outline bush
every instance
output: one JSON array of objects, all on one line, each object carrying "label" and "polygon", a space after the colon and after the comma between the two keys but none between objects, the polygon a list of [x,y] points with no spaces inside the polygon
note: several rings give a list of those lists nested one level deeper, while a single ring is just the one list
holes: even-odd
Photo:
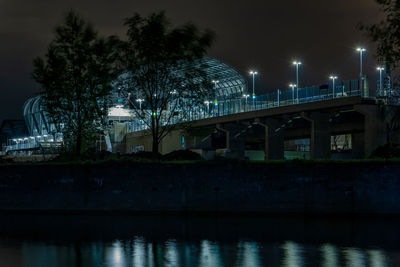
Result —
[{"label": "bush", "polygon": [[63,152],[61,153],[55,158],[51,161],[61,162],[76,161],[85,161],[89,160],[93,161],[102,160],[114,159],[119,157],[119,155],[106,151],[99,151],[89,150],[82,154],[82,155],[78,156],[74,153],[70,152]]},{"label": "bush", "polygon": [[156,153],[145,151],[141,151],[127,155],[124,155],[124,157],[129,157],[134,159],[138,159],[155,160],[160,160],[162,159],[162,155],[160,153]]},{"label": "bush", "polygon": [[377,149],[373,151],[370,157],[373,158],[400,158],[400,144],[389,143],[387,144],[386,144],[377,148]]},{"label": "bush", "polygon": [[175,160],[201,160],[202,158],[198,153],[188,150],[175,150],[163,156],[163,159],[166,160],[170,161]]}]

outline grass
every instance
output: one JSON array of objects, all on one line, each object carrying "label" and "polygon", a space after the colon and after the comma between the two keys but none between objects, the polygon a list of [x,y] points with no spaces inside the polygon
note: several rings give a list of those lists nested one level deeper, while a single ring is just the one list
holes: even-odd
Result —
[{"label": "grass", "polygon": [[400,158],[390,158],[392,159],[377,158],[344,160],[302,160],[269,160],[265,161],[261,160],[253,161],[248,160],[232,159],[199,160],[160,160],[137,158],[119,157],[121,158],[113,157],[95,160],[88,159],[82,160],[51,161],[35,162],[0,162],[0,166],[62,166],[69,165],[73,166],[92,165],[115,164],[158,164],[162,165],[167,164],[228,164],[232,163],[257,164],[255,165],[264,164],[269,164],[273,165],[280,164],[306,165],[325,164],[396,164],[400,163]]}]

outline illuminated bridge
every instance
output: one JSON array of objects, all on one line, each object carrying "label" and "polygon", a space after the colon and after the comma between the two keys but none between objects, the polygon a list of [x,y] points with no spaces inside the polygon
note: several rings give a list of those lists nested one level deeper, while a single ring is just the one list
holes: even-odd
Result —
[{"label": "illuminated bridge", "polygon": [[[190,122],[191,130],[178,127],[165,138],[160,145],[159,151],[165,153],[182,148],[195,150],[207,157],[209,152],[220,153],[233,157],[256,159],[311,158],[331,158],[333,154],[343,153],[339,156],[359,158],[370,154],[375,147],[383,143],[386,135],[383,125],[389,118],[380,118],[377,110],[388,105],[378,105],[377,98],[368,98],[368,87],[361,90],[358,80],[335,82],[335,88],[327,84],[296,89],[278,90],[251,98],[248,89],[247,79],[235,69],[220,61],[210,58],[205,58],[207,66],[204,70],[211,79],[218,79],[218,83],[214,84],[215,96],[211,99],[204,99],[202,104],[194,106],[185,111],[185,117],[179,111],[170,123],[180,125]],[[98,145],[98,149],[124,153],[129,153],[141,150],[151,150],[151,142],[146,123],[137,117],[129,107],[129,102],[120,95],[120,88],[115,87],[113,94],[116,103],[109,109],[108,124],[103,138]],[[31,136],[9,140],[8,152],[19,151],[32,151],[41,147],[59,146],[62,142],[61,123],[51,124],[40,96],[27,100],[24,106],[24,117]],[[145,102],[142,109],[146,111]]]}]

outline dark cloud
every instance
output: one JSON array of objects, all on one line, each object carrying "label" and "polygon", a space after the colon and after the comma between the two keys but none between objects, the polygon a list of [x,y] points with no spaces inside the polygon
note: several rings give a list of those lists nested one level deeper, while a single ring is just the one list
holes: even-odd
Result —
[{"label": "dark cloud", "polygon": [[61,1],[47,0],[0,0],[0,119],[22,117],[22,105],[25,100],[38,92],[38,86],[30,78],[33,57],[44,55],[46,46],[51,39],[54,27],[61,22],[64,14],[70,9],[75,9],[91,22],[102,34],[117,34],[124,37],[123,19],[137,12],[144,14],[160,10],[166,10],[173,23],[178,24],[191,21],[204,28],[211,28],[217,32],[217,41],[209,55],[219,58],[245,73],[251,68],[256,68],[261,74],[256,89],[263,92],[279,88],[285,90],[289,81],[294,81],[294,70],[291,64],[291,59],[298,58],[303,61],[301,80],[302,84],[309,85],[326,82],[328,75],[334,72],[344,79],[356,79],[358,74],[358,60],[354,49],[357,44],[365,44],[369,51],[366,61],[366,67],[369,74],[375,79],[375,62],[373,56],[373,46],[366,41],[356,27],[359,22],[371,23],[378,20],[378,8],[373,0],[337,0],[333,1],[321,0],[286,0],[276,1],[256,0],[252,1],[240,0],[204,0],[200,1],[176,0],[123,0],[119,1],[101,0]]}]

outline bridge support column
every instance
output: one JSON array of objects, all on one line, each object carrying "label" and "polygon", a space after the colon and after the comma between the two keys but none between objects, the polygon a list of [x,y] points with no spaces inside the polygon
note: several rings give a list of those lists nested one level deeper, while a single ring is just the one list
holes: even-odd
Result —
[{"label": "bridge support column", "polygon": [[329,159],[331,156],[331,126],[329,120],[329,114],[325,113],[317,112],[312,112],[308,114],[303,113],[302,116],[304,119],[309,121],[311,125],[311,132],[310,143],[311,149],[310,153],[311,159]]},{"label": "bridge support column", "polygon": [[219,124],[215,127],[219,130],[225,132],[226,136],[226,144],[227,152],[226,156],[228,157],[235,158],[239,158],[244,159],[245,155],[245,148],[246,144],[245,140],[246,134],[246,129],[247,127],[238,123],[234,123],[232,124],[228,124],[223,126]]},{"label": "bridge support column", "polygon": [[355,110],[364,116],[364,156],[368,157],[378,147],[387,143],[387,130],[385,118],[383,114],[385,112],[381,112],[380,107],[375,105],[359,105],[355,106]]},{"label": "bridge support column", "polygon": [[267,118],[269,119],[255,119],[256,123],[261,126],[265,128],[264,151],[265,152],[264,159],[267,160],[277,160],[284,159],[284,135],[282,131],[278,128],[281,126],[281,122],[277,119]]},{"label": "bridge support column", "polygon": [[364,133],[354,133],[351,135],[352,153],[352,158],[357,159],[364,158],[365,155],[364,150],[364,142],[365,144],[364,137]]}]

